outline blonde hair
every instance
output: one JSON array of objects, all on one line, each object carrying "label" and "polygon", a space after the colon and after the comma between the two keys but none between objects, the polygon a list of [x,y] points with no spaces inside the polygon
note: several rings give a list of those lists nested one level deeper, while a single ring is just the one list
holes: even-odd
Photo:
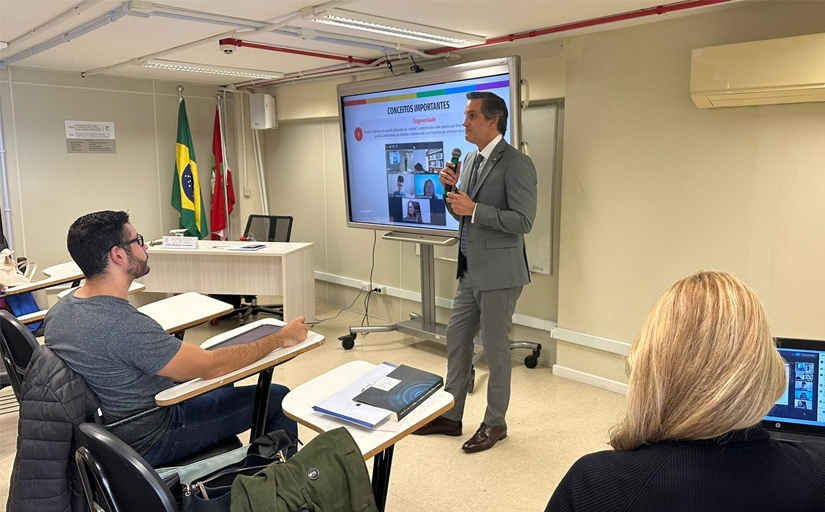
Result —
[{"label": "blonde hair", "polygon": [[784,361],[776,349],[760,300],[752,289],[731,274],[713,271],[701,271],[678,281],[661,296],[648,314],[640,333],[629,354],[627,366],[629,374],[628,405],[626,417],[612,429],[610,443],[616,450],[631,450],[646,444],[667,440],[690,440],[714,438],[731,431],[751,427],[764,417],[782,394],[787,386]]}]

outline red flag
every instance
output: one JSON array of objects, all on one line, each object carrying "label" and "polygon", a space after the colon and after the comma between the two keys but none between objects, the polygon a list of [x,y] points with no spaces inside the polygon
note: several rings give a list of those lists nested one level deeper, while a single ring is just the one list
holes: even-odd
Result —
[{"label": "red flag", "polygon": [[[223,160],[219,113],[217,106],[216,111],[213,134],[213,141],[212,150],[213,154],[212,169],[212,181],[213,185],[212,189],[211,214],[211,240],[226,240],[227,216],[225,212],[225,208],[223,184]],[[235,200],[231,171],[227,171],[227,192],[229,213],[232,213]]]}]

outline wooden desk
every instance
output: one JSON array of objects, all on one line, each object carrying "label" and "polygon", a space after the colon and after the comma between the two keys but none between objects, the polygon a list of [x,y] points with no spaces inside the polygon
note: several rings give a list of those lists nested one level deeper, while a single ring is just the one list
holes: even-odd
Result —
[{"label": "wooden desk", "polygon": [[429,398],[398,422],[387,421],[370,430],[314,411],[312,407],[375,368],[374,364],[363,361],[352,361],[317,377],[295,388],[283,399],[282,408],[287,416],[318,432],[323,432],[344,426],[350,432],[366,460],[375,455],[372,486],[379,510],[383,511],[386,503],[394,444],[416,430],[421,426],[452,408],[454,404],[453,396],[442,389],[437,391]]},{"label": "wooden desk", "polygon": [[158,322],[164,329],[171,334],[177,333],[232,312],[234,310],[233,306],[217,299],[197,293],[189,292],[163,299],[140,307],[138,311],[147,315]]},{"label": "wooden desk", "polygon": [[[253,418],[252,432],[250,438],[250,443],[264,433],[264,429],[269,399],[270,386],[272,378],[273,368],[294,358],[303,353],[321,346],[324,342],[324,337],[319,334],[310,331],[306,340],[292,347],[277,349],[255,362],[228,374],[214,379],[194,379],[177,385],[161,392],[154,397],[158,406],[170,406],[220,387],[243,379],[256,373],[259,373]],[[201,344],[201,348],[208,348],[214,345],[260,325],[285,325],[283,321],[267,318],[244,325],[213,337]]]},{"label": "wooden desk", "polygon": [[313,243],[262,243],[267,246],[262,250],[246,252],[232,251],[228,248],[242,245],[246,242],[200,241],[198,250],[176,249],[153,246],[148,249],[150,272],[140,280],[150,292],[180,293],[193,291],[208,294],[259,295],[282,296],[286,321],[302,315],[309,321],[314,320],[315,305]]},{"label": "wooden desk", "polygon": [[10,288],[4,291],[0,296],[8,296],[22,293],[36,291],[69,282],[78,281],[84,277],[83,273],[74,261],[72,261],[50,267],[42,271],[47,278],[27,284]]}]

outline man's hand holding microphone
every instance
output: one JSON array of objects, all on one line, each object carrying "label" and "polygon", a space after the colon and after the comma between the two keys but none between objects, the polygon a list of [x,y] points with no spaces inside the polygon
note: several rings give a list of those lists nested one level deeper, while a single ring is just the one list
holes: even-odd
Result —
[{"label": "man's hand holding microphone", "polygon": [[446,163],[446,167],[441,170],[439,174],[439,180],[447,193],[446,200],[450,205],[453,212],[457,215],[466,215],[471,216],[475,208],[475,204],[470,198],[467,193],[457,190],[457,183],[459,179],[461,171],[461,165],[460,160],[461,154],[461,150],[457,148],[452,151],[452,157],[451,161]]}]

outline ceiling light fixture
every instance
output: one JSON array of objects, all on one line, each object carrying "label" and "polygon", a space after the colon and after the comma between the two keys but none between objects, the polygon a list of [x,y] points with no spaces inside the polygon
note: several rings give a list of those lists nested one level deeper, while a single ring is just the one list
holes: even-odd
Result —
[{"label": "ceiling light fixture", "polygon": [[396,37],[411,39],[424,42],[460,48],[482,44],[487,41],[484,37],[436,28],[423,25],[339,9],[333,9],[317,12],[311,7],[305,7],[301,12],[303,20],[309,21]]},{"label": "ceiling light fixture", "polygon": [[149,68],[199,73],[220,75],[233,77],[268,80],[281,78],[285,75],[280,72],[276,72],[248,69],[217,66],[185,62],[175,61],[160,59],[152,59],[138,63],[140,66]]}]

